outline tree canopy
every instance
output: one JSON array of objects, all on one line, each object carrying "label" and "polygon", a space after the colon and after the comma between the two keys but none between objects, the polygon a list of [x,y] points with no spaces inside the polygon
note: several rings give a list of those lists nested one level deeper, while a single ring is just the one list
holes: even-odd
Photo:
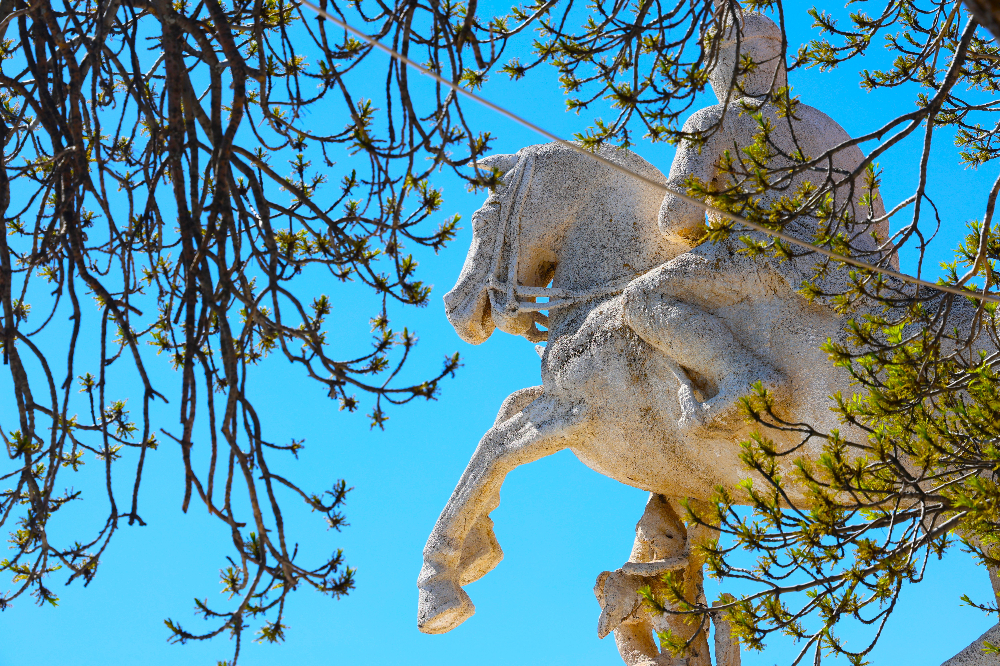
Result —
[{"label": "tree canopy", "polygon": [[[301,584],[338,597],[353,587],[353,572],[338,551],[324,561],[303,563],[283,524],[279,488],[290,489],[339,529],[348,486],[343,480],[327,489],[305,489],[269,468],[273,456],[295,455],[302,445],[291,433],[264,433],[253,389],[264,378],[252,368],[270,354],[280,355],[315,380],[341,410],[367,409],[372,426],[383,426],[386,406],[435,396],[439,381],[458,366],[458,356],[447,358],[442,371],[414,384],[398,381],[417,339],[411,332],[390,327],[388,303],[422,306],[429,296],[407,244],[439,249],[452,237],[458,219],[431,222],[442,201],[426,177],[444,162],[455,131],[449,124],[415,129],[408,117],[384,139],[374,136],[375,107],[346,87],[338,72],[358,47],[331,37],[323,24],[284,3],[252,2],[225,7],[213,0],[195,6],[165,2],[4,3],[0,126],[6,163],[0,178],[5,223],[0,233],[0,300],[3,304],[3,359],[12,377],[14,406],[0,426],[10,464],[1,477],[13,487],[0,494],[0,522],[12,530],[15,552],[0,567],[14,576],[15,588],[0,598],[0,607],[29,592],[40,602],[56,603],[47,579],[58,569],[89,583],[121,522],[143,524],[140,491],[148,453],[166,439],[182,450],[185,468],[183,509],[198,501],[230,531],[233,551],[221,578],[233,603],[199,610],[218,627],[198,637],[169,621],[174,636],[181,641],[233,631],[238,640],[251,618],[262,616],[253,629],[268,641],[282,638],[284,599]],[[50,527],[64,504],[82,498],[68,477],[82,470],[88,452],[101,460],[111,511],[96,534],[57,537]],[[369,291],[372,349],[357,355],[330,342],[332,298],[317,286],[321,276]],[[346,128],[324,127],[308,118],[312,108],[326,113],[332,106],[350,119]],[[179,426],[153,420],[154,401],[169,401],[178,408]],[[134,474],[130,498],[112,492],[112,475]],[[357,155],[341,173],[331,173],[346,152]],[[210,451],[202,460],[190,455],[196,440]]]},{"label": "tree canopy", "polygon": [[[202,635],[168,623],[178,641],[235,633],[250,628],[266,641],[282,639],[284,601],[301,582],[336,597],[352,589],[353,573],[338,551],[323,562],[303,564],[285,530],[277,487],[289,488],[339,528],[347,482],[316,491],[269,470],[268,460],[300,450],[294,436],[265,434],[253,396],[254,366],[276,354],[315,380],[341,410],[366,412],[372,426],[384,426],[388,406],[435,396],[441,380],[459,367],[457,354],[420,382],[401,381],[417,338],[390,325],[390,303],[421,307],[430,295],[406,246],[440,250],[454,235],[459,218],[444,216],[434,174],[447,168],[474,188],[490,185],[495,174],[476,166],[495,136],[468,120],[467,101],[445,85],[419,92],[411,70],[302,5],[282,0],[4,2],[0,2],[0,132],[4,147],[0,273],[4,364],[10,371],[15,409],[0,424],[10,464],[0,473],[12,488],[0,493],[0,522],[13,533],[14,554],[0,563],[18,584],[0,606],[25,593],[54,603],[49,580],[60,566],[72,580],[90,581],[121,522],[142,523],[140,492],[147,452],[168,438],[185,456],[184,505],[202,502],[232,535],[231,566],[222,573],[229,605],[199,609],[216,627]],[[689,515],[722,531],[705,552],[711,573],[763,583],[762,592],[728,606],[744,645],[757,648],[776,631],[804,639],[802,659],[833,650],[860,664],[871,647],[848,651],[833,630],[844,619],[875,626],[873,642],[906,581],[920,581],[925,561],[961,540],[986,564],[999,565],[996,355],[971,352],[978,340],[997,342],[995,272],[1000,246],[993,221],[999,178],[948,270],[948,283],[969,292],[979,309],[974,328],[956,331],[948,315],[955,298],[885,276],[899,247],[916,248],[918,278],[944,207],[928,191],[931,158],[943,154],[974,169],[991,167],[1000,150],[996,138],[999,55],[988,3],[885,0],[840,22],[818,9],[809,10],[820,37],[802,44],[781,43],[787,69],[852,67],[872,96],[904,90],[916,104],[860,138],[868,157],[851,182],[859,190],[878,190],[880,157],[911,136],[922,136],[919,179],[910,197],[886,207],[894,228],[876,252],[856,241],[883,221],[872,206],[865,220],[831,204],[832,181],[789,193],[782,205],[762,204],[761,192],[780,190],[823,157],[785,154],[778,168],[765,118],[756,141],[728,162],[729,181],[722,191],[691,181],[689,192],[724,210],[778,232],[803,217],[821,220],[813,244],[873,265],[853,271],[845,289],[831,290],[823,277],[846,266],[827,257],[801,292],[855,316],[855,346],[827,348],[864,388],[866,396],[834,407],[870,435],[862,442],[779,420],[764,393],[747,399],[748,414],[762,423],[760,438],[744,444],[746,464],[770,482],[738,499],[720,493],[715,515]],[[480,91],[492,75],[531,85],[533,70],[555,66],[571,111],[613,110],[577,138],[584,146],[705,141],[682,125],[709,89],[708,74],[720,59],[717,35],[746,11],[764,11],[783,29],[791,8],[776,0],[607,3],[537,2],[495,14],[476,3],[321,2],[320,7],[456,84]],[[49,538],[60,507],[81,497],[69,489],[88,452],[100,457],[111,509],[100,531],[83,537]],[[317,287],[319,275],[368,294],[374,346],[360,355],[330,342],[332,295]],[[790,428],[827,443],[821,466],[798,464],[795,479],[782,473],[796,454],[769,446],[767,427]],[[792,258],[808,249],[746,236],[746,252]],[[709,614],[704,600],[682,598],[649,599],[660,610]],[[742,234],[738,224],[709,216],[706,242]],[[790,508],[781,495],[787,482],[810,487],[811,505]],[[795,114],[795,89],[778,87],[767,100]],[[170,399],[180,424],[156,423],[154,403]],[[761,64],[745,57],[734,71],[731,93]],[[129,498],[112,493],[112,472],[134,479]],[[740,565],[745,550],[761,556],[755,567]],[[211,451],[204,459],[191,453],[197,439]],[[936,136],[958,145],[951,155]]]}]

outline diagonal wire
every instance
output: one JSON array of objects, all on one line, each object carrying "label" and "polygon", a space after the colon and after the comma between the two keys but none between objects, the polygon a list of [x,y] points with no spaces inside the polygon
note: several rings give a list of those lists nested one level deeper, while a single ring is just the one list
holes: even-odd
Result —
[{"label": "diagonal wire", "polygon": [[391,48],[319,7],[308,0],[297,0],[300,4],[308,7],[322,17],[363,40],[370,45],[454,91],[486,107],[560,145],[591,158],[610,168],[635,178],[651,186],[721,217],[792,244],[813,251],[842,263],[896,278],[902,281],[981,301],[1000,303],[1000,296],[972,292],[955,287],[931,282],[853,258],[799,239],[783,232],[771,229],[714,206],[664,184],[632,171],[602,156],[564,139],[496,104],[458,85]]}]

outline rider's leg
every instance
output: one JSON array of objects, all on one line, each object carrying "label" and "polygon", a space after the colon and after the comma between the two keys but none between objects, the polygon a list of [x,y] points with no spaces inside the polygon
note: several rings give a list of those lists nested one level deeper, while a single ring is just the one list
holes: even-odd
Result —
[{"label": "rider's leg", "polygon": [[466,579],[461,568],[465,543],[470,531],[499,504],[499,491],[506,474],[515,468],[556,452],[570,445],[570,439],[584,418],[580,405],[564,404],[543,395],[532,402],[515,415],[489,430],[481,441],[425,545],[423,567],[419,577],[418,628],[425,633],[441,633],[451,630],[473,614],[474,608],[468,596],[459,586]]},{"label": "rider's leg", "polygon": [[766,294],[766,268],[742,257],[728,255],[721,257],[710,251],[687,253],[634,280],[623,293],[625,321],[639,336],[683,367],[693,386],[701,395],[694,398],[701,404],[691,403],[682,425],[692,425],[734,413],[738,398],[749,393],[754,382],[761,381],[773,392],[781,387],[785,378],[769,363],[739,341],[724,321],[707,310],[734,304],[742,299]]}]

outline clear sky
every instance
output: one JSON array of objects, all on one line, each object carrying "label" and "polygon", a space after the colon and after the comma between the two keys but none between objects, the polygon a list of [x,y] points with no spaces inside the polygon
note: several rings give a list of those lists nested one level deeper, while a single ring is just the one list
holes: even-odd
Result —
[{"label": "clear sky", "polygon": [[[616,568],[626,561],[647,494],[589,471],[568,450],[510,473],[493,519],[506,557],[496,570],[467,589],[477,606],[476,615],[449,635],[425,636],[416,630],[416,582],[424,542],[482,434],[489,428],[504,397],[515,390],[540,383],[539,362],[530,342],[499,333],[478,348],[462,343],[446,321],[440,298],[456,280],[469,243],[471,215],[485,196],[468,194],[457,179],[441,176],[446,201],[440,218],[461,212],[465,221],[457,239],[438,256],[422,256],[422,277],[436,289],[429,308],[397,313],[396,325],[414,328],[422,338],[412,370],[435,373],[444,354],[459,350],[465,360],[455,379],[444,382],[440,400],[392,410],[385,432],[369,431],[365,417],[338,412],[321,388],[280,363],[263,364],[259,398],[269,405],[265,419],[274,439],[306,437],[306,447],[299,460],[283,462],[282,469],[318,490],[343,477],[354,487],[347,504],[348,527],[341,533],[324,531],[321,518],[304,510],[291,518],[307,552],[344,548],[348,563],[358,568],[357,589],[339,602],[305,590],[292,596],[287,615],[287,641],[281,646],[246,644],[241,664],[494,665],[592,666],[621,664],[612,639],[597,640],[598,607],[591,590],[599,572]],[[192,613],[194,596],[218,595],[217,572],[228,552],[225,531],[193,502],[188,515],[180,514],[183,480],[179,451],[164,443],[155,453],[141,498],[146,527],[124,527],[103,559],[101,572],[89,588],[57,586],[60,606],[39,608],[23,597],[0,617],[0,665],[212,664],[231,655],[227,639],[185,646],[168,645],[163,619],[170,616],[194,631],[203,625]],[[984,632],[993,622],[959,603],[961,593],[988,599],[987,575],[955,548],[943,561],[931,563],[927,582],[903,591],[902,603],[874,656],[874,663],[937,666]],[[859,89],[855,69],[792,74],[791,83],[803,102],[824,110],[855,136],[914,106],[910,94],[869,96]],[[946,260],[967,220],[981,216],[993,164],[977,172],[962,170],[947,150],[931,164],[944,224],[935,257]],[[513,87],[494,77],[483,94],[565,137],[584,129],[596,114],[568,115],[551,71]],[[908,145],[885,157],[883,195],[888,209],[913,191],[917,146]],[[355,346],[366,339],[368,310],[363,299],[342,289],[332,316],[341,318],[344,343]],[[496,149],[508,153],[541,140],[489,111],[470,110],[474,122],[500,136]],[[744,654],[743,664],[758,666],[787,663],[795,646],[777,637],[764,654]],[[666,173],[673,155],[669,146],[646,144],[636,150]],[[805,5],[789,4],[793,44],[806,38]],[[344,118],[317,116],[316,121],[342,126]],[[9,393],[9,375],[0,379],[0,392]],[[87,507],[80,507],[76,519],[87,521]],[[903,270],[912,267],[912,257],[903,255]],[[101,512],[106,500],[95,494]]]}]

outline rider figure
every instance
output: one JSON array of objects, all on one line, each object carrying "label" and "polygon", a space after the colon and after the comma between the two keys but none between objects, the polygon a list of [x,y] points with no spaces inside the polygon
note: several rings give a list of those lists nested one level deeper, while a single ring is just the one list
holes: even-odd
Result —
[{"label": "rider figure", "polygon": [[[742,245],[736,235],[766,241],[764,234],[736,229],[733,239],[718,243],[705,243],[633,281],[624,294],[626,323],[644,340],[683,366],[688,378],[681,378],[682,428],[698,427],[735,416],[738,398],[749,393],[754,382],[761,381],[780,405],[787,383],[783,373],[738,340],[723,319],[707,311],[774,292],[773,275],[785,283],[782,288],[799,289],[818,263],[815,254],[789,260],[753,258],[737,251]],[[702,141],[681,141],[667,181],[674,190],[687,191],[694,179],[716,192],[731,186],[732,164],[752,174],[755,169],[739,163],[764,153],[768,169],[787,168],[798,161],[816,159],[851,138],[835,121],[816,109],[799,103],[791,114],[779,114],[780,91],[787,85],[780,28],[761,14],[744,12],[738,21],[740,35],[730,26],[720,43],[715,67],[710,71],[710,84],[720,103],[696,112],[684,125],[685,133],[702,137]],[[792,198],[808,181],[816,186],[833,185],[835,208],[847,206],[864,233],[856,233],[851,245],[877,254],[879,240],[885,241],[888,224],[879,198],[873,190],[866,199],[865,177],[850,176],[865,159],[860,149],[853,145],[835,151],[806,174],[798,174],[759,196],[758,205],[764,210],[782,197]],[[693,240],[705,232],[705,209],[667,193],[660,209],[658,224],[663,233]],[[806,241],[813,241],[818,218],[802,216],[783,227],[785,232]],[[756,65],[737,78],[734,74],[739,55],[750,57]],[[743,150],[756,142],[756,153]],[[771,126],[763,135],[762,122]]]}]

